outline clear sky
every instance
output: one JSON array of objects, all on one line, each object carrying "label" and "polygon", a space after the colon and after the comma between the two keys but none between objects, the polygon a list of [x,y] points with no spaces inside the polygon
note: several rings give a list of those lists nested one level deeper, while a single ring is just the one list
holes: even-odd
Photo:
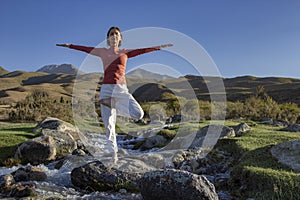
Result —
[{"label": "clear sky", "polygon": [[[104,41],[106,33],[110,26],[117,26],[124,31],[146,27],[158,27],[177,31],[193,39],[203,47],[213,60],[223,77],[232,77],[246,75],[261,76],[275,76],[300,78],[300,0],[294,0],[179,0],[151,0],[147,1],[135,0],[120,1],[94,0],[0,0],[0,66],[10,71],[19,70],[34,71],[45,65],[69,63],[79,67],[87,56],[83,53],[54,46],[58,43],[70,43],[91,46],[95,46]],[[144,55],[130,62],[128,68],[136,66],[135,61],[140,65],[146,64],[151,61],[164,65],[159,60],[168,59],[174,60],[165,53],[151,53],[151,55]],[[172,65],[182,74],[193,74],[192,70],[185,68],[183,61],[170,61],[168,65]]]}]

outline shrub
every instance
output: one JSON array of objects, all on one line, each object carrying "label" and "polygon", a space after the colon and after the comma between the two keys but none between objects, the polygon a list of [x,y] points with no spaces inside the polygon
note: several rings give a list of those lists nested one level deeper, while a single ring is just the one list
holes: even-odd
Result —
[{"label": "shrub", "polygon": [[199,101],[200,115],[200,119],[203,120],[210,120],[211,118],[211,108],[212,110],[211,103],[208,101]]},{"label": "shrub", "polygon": [[171,99],[167,102],[166,107],[166,111],[168,116],[171,116],[176,114],[180,114],[180,101],[179,103],[178,99],[174,98],[175,99]]},{"label": "shrub", "polygon": [[56,117],[61,119],[65,121],[72,122],[72,110],[71,103],[59,102],[54,99],[50,98],[50,96],[44,91],[35,90],[22,101],[17,103],[15,107],[9,112],[9,120],[14,121],[39,121],[43,119],[48,116]]},{"label": "shrub", "polygon": [[297,104],[293,103],[284,103],[279,105],[280,111],[278,118],[284,120],[288,121],[292,123],[300,123],[300,109]]},{"label": "shrub", "polygon": [[231,119],[244,117],[244,104],[242,102],[238,101],[236,102],[227,102],[226,118],[227,118]]}]

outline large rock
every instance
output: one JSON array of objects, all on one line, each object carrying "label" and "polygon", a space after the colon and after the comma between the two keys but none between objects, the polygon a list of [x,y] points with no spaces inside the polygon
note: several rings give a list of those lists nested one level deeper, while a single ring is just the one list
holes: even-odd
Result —
[{"label": "large rock", "polygon": [[144,200],[155,200],[159,199],[170,200],[183,200],[181,199],[190,200],[217,200],[218,198],[214,185],[209,182],[204,176],[201,176],[184,171],[177,170],[171,169],[166,170],[161,170],[148,172],[143,175],[139,182],[140,189]]},{"label": "large rock", "polygon": [[17,182],[26,181],[42,181],[46,180],[47,176],[43,169],[39,167],[33,166],[28,166],[26,167],[22,167],[12,173],[13,176],[15,181]]},{"label": "large rock", "polygon": [[172,161],[174,164],[175,169],[178,169],[188,171],[194,173],[194,172],[199,166],[199,161],[200,153],[202,152],[182,150],[175,153],[174,154],[174,158],[173,156]]},{"label": "large rock", "polygon": [[239,124],[233,128],[235,132],[236,136],[241,136],[242,134],[251,130],[251,127],[246,123],[241,123]]},{"label": "large rock", "polygon": [[206,126],[201,129],[197,132],[195,137],[189,148],[189,149],[198,148],[196,147],[212,148],[215,144],[219,138],[235,137],[235,133],[233,129],[223,125],[213,124],[210,125]]},{"label": "large rock", "polygon": [[294,171],[299,173],[300,171],[300,140],[296,140],[294,141],[289,141],[281,143],[271,148],[271,152],[274,157],[278,159],[279,162],[292,168]]},{"label": "large rock", "polygon": [[35,132],[39,130],[47,129],[59,131],[63,132],[68,131],[72,136],[75,140],[79,140],[80,138],[78,134],[79,132],[78,128],[69,123],[64,121],[57,118],[49,117],[47,117],[47,118],[38,123],[38,125],[32,130]]},{"label": "large rock", "polygon": [[56,157],[59,158],[63,157],[73,152],[77,147],[77,143],[74,139],[70,130],[61,131],[48,129],[43,129],[42,131],[42,135],[45,136],[50,136],[54,139],[56,150]]},{"label": "large rock", "polygon": [[118,170],[113,168],[109,168],[105,166],[102,162],[98,161],[93,162],[89,163],[80,167],[73,169],[71,173],[71,180],[73,185],[82,189],[89,189],[93,191],[104,191],[111,190],[118,191],[121,189],[125,189],[129,191],[138,191],[138,187],[137,182],[141,176],[141,174],[127,173],[128,172]]},{"label": "large rock", "polygon": [[140,150],[144,151],[147,150],[152,149],[156,147],[161,147],[165,146],[168,141],[166,138],[160,135],[156,135],[151,137],[150,137],[145,140],[145,142],[141,145]]},{"label": "large rock", "polygon": [[300,124],[292,124],[288,125],[288,126],[281,129],[279,130],[283,131],[296,132],[300,132]]},{"label": "large rock", "polygon": [[226,126],[214,124],[212,124],[202,128],[199,130],[195,130],[195,132],[191,132],[187,134],[186,131],[181,131],[176,134],[175,138],[164,147],[160,149],[162,150],[177,150],[196,149],[194,148],[201,149],[212,149],[220,137],[221,138],[234,137],[235,133],[233,129]]},{"label": "large rock", "polygon": [[37,196],[36,187],[34,184],[26,183],[18,185],[14,185],[9,194],[10,197],[14,197],[16,199],[23,199],[23,197],[29,197],[26,199],[33,199],[33,196],[35,200]]},{"label": "large rock", "polygon": [[22,163],[27,164],[25,163],[30,163],[34,165],[42,164],[55,159],[56,153],[56,149],[54,141],[52,137],[50,136],[41,136],[43,137],[38,137],[27,141],[21,144],[18,148],[15,154],[15,159],[20,159]]}]

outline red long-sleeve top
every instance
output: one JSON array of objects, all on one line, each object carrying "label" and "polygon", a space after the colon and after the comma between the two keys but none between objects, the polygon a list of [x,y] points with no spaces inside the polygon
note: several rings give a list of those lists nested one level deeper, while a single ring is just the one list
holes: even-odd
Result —
[{"label": "red long-sleeve top", "polygon": [[127,59],[136,56],[161,49],[160,46],[150,47],[151,48],[132,49],[134,50],[126,49],[119,49],[116,47],[112,47],[108,49],[104,48],[97,48],[70,44],[69,48],[86,52],[87,53],[100,57],[102,61],[104,69],[104,78],[103,83],[106,84],[126,84],[125,74]]}]

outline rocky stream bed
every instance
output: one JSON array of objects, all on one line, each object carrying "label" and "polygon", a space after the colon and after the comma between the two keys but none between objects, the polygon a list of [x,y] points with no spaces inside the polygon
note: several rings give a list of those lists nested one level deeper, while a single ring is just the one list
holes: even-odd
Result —
[{"label": "rocky stream bed", "polygon": [[[89,141],[89,148],[82,140],[76,128],[70,124],[54,118],[48,118],[39,124],[34,131],[40,130],[42,136],[27,141],[20,145],[15,155],[16,158],[27,164],[10,168],[0,167],[0,180],[1,198],[50,199],[156,199],[215,199],[228,200],[233,199],[228,191],[220,189],[225,187],[230,177],[234,160],[230,153],[216,149],[213,154],[207,154],[208,149],[202,148],[209,131],[218,132],[218,138],[235,137],[251,129],[247,124],[242,123],[232,128],[221,125],[210,125],[199,130],[195,134],[193,140],[188,149],[174,149],[156,148],[166,141],[165,138],[154,136],[146,138],[136,137],[129,137],[123,134],[117,137],[119,148],[119,159],[116,164],[111,161],[111,153],[100,150],[105,148],[106,141],[105,136],[98,134],[85,134],[84,139]],[[143,140],[144,146],[135,147]]]}]

